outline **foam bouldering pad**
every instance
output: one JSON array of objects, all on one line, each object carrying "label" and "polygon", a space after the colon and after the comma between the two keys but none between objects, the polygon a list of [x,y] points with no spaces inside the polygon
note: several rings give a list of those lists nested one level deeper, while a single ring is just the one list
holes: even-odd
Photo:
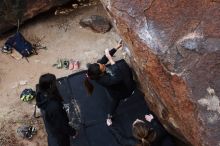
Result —
[{"label": "foam bouldering pad", "polygon": [[[117,141],[108,128],[106,124],[106,120],[112,101],[104,88],[95,82],[91,82],[95,86],[93,94],[90,96],[88,95],[84,86],[84,80],[86,76],[86,71],[82,71],[59,79],[58,78],[57,83],[60,93],[64,99],[64,103],[69,105],[69,120],[75,122],[78,127],[79,131],[77,137],[73,140],[72,138],[71,141],[72,145],[77,146],[120,146]],[[121,101],[116,111],[113,122],[119,126],[124,134],[129,137],[132,136],[131,128],[133,121],[137,118],[145,117],[143,116],[149,112],[149,108],[148,110],[143,94],[139,90],[135,90],[134,94],[130,97],[125,100]]]}]

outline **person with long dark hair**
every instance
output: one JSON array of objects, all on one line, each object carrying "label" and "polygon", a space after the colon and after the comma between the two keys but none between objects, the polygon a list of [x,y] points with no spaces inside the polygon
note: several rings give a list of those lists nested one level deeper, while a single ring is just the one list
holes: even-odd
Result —
[{"label": "person with long dark hair", "polygon": [[116,138],[117,142],[123,146],[135,146],[139,144],[141,146],[175,146],[175,145],[171,136],[170,135],[164,128],[156,118],[154,118],[152,114],[148,114],[150,115],[145,115],[145,120],[136,119],[133,123],[132,125],[132,129],[133,137],[126,137],[120,129],[120,127],[115,126],[117,125],[112,124],[112,121],[108,122],[107,124],[109,127],[111,132],[114,136]]},{"label": "person with long dark hair", "polygon": [[[109,115],[107,120],[112,117],[112,116],[116,110],[120,100],[130,97],[133,94],[136,87],[135,82],[134,83],[132,72],[130,68],[127,63],[123,60],[119,63],[115,62],[112,57],[119,48],[121,48],[122,44],[120,42],[117,46],[109,51],[108,49],[105,50],[105,54],[101,59],[96,62],[98,63],[89,64],[87,65],[88,69],[87,73],[87,77],[85,80],[85,85],[89,94],[92,94],[93,89],[93,85],[88,81],[90,80],[94,80],[99,84],[105,87],[105,88],[108,92],[108,93],[113,100],[112,105],[110,111],[108,115]],[[110,63],[109,67],[105,65],[109,62],[111,62]]]},{"label": "person with long dark hair", "polygon": [[36,102],[38,107],[40,108],[48,138],[48,146],[70,146],[70,136],[71,136],[75,137],[76,133],[75,129],[69,126],[69,119],[68,119],[66,111],[64,110],[62,102],[63,100],[57,88],[55,75],[48,73],[40,76],[39,82],[37,86],[37,95]]}]

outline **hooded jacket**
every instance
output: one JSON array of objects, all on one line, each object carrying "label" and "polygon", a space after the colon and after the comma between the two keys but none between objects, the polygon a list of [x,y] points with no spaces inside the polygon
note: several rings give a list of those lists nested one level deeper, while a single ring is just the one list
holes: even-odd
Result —
[{"label": "hooded jacket", "polygon": [[59,100],[55,98],[51,98],[46,94],[48,93],[42,93],[38,92],[37,94],[36,103],[37,101],[37,106],[41,109],[41,113],[44,121],[46,131],[48,135],[48,146],[69,146],[70,144],[69,136],[74,136],[76,133],[75,129],[69,126],[68,122],[69,122],[67,115],[67,114],[64,109],[62,104],[62,100]]}]

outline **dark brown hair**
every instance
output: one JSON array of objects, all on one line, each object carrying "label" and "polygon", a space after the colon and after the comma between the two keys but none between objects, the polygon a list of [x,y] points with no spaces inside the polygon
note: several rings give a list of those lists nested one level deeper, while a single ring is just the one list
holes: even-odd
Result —
[{"label": "dark brown hair", "polygon": [[154,141],[156,137],[156,133],[150,126],[148,123],[143,122],[139,121],[141,122],[138,122],[134,124],[132,129],[133,133],[133,136],[139,140],[141,141],[142,145],[143,146],[150,146],[151,142],[153,142]]},{"label": "dark brown hair", "polygon": [[88,77],[86,77],[84,81],[84,85],[87,91],[88,95],[92,95],[94,88],[94,87],[91,82],[90,82]]},{"label": "dark brown hair", "polygon": [[55,99],[62,100],[62,98],[58,90],[56,83],[56,76],[54,74],[46,73],[48,74],[44,74],[40,76],[38,87],[39,87],[38,92],[45,93],[47,94],[49,98],[53,98]]},{"label": "dark brown hair", "polygon": [[98,63],[95,63],[91,64],[87,64],[87,68],[88,68],[87,72],[87,76],[84,81],[84,85],[86,89],[88,94],[91,95],[93,93],[94,87],[90,81],[89,82],[90,78],[92,80],[97,80],[100,76],[100,75],[102,72],[100,70],[99,64]]},{"label": "dark brown hair", "polygon": [[87,73],[88,77],[93,80],[97,80],[100,76],[101,73],[102,75],[101,69],[100,71],[100,67],[98,63],[94,63],[92,64],[87,64],[87,69],[88,67]]}]

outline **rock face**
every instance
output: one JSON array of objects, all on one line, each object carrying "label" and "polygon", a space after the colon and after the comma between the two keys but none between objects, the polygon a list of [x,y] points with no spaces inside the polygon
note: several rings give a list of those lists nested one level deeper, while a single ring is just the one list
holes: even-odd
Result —
[{"label": "rock face", "polygon": [[0,33],[2,33],[17,25],[17,20],[19,19],[21,23],[25,20],[26,20],[35,16],[36,15],[49,9],[52,7],[64,4],[71,0],[1,0],[0,3]]},{"label": "rock face", "polygon": [[146,100],[150,107],[157,115],[165,127],[172,133],[195,146],[219,146],[220,144],[220,60],[220,0],[214,0],[151,0],[101,0],[105,8],[112,19],[117,30],[130,49],[132,55],[131,59],[131,63],[136,72],[140,84],[146,96]]},{"label": "rock face", "polygon": [[95,32],[100,33],[104,33],[108,32],[111,28],[111,25],[108,19],[102,16],[95,15],[91,15],[93,16],[89,16],[88,18],[81,19],[79,23],[82,27],[88,27]]}]

